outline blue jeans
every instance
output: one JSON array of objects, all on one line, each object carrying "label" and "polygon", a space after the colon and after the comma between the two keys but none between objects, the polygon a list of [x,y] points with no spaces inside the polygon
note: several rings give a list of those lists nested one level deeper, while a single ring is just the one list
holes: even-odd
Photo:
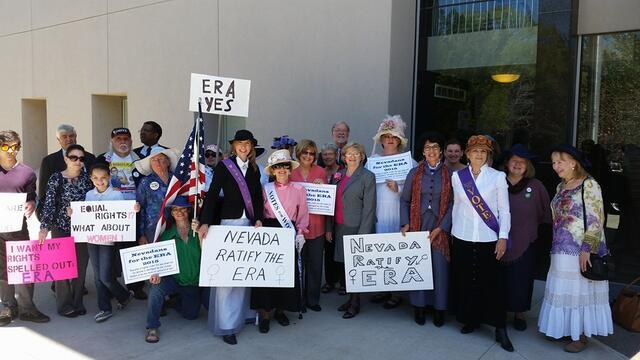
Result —
[{"label": "blue jeans", "polygon": [[112,311],[111,300],[111,296],[115,297],[118,302],[123,302],[127,300],[129,296],[129,292],[118,282],[112,271],[112,263],[115,255],[116,247],[105,245],[87,244],[89,254],[94,274],[95,287],[97,292],[98,306],[101,311]]},{"label": "blue jeans", "polygon": [[151,286],[148,298],[147,323],[147,328],[157,328],[161,325],[159,320],[162,307],[164,303],[165,297],[174,294],[180,295],[180,299],[176,305],[176,309],[185,319],[192,320],[197,318],[201,304],[208,308],[209,300],[209,288],[201,288],[197,286],[182,286],[178,284],[173,276],[164,276],[159,284]]}]

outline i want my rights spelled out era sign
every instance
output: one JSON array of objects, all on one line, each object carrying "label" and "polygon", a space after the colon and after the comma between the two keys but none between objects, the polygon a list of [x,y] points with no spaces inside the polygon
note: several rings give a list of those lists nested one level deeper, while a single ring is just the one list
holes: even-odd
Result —
[{"label": "i want my rights spelled out era sign", "polygon": [[198,100],[201,99],[202,103],[202,112],[216,114],[244,117],[248,116],[251,80],[237,79],[200,74],[192,73],[191,76],[189,111],[198,112]]}]

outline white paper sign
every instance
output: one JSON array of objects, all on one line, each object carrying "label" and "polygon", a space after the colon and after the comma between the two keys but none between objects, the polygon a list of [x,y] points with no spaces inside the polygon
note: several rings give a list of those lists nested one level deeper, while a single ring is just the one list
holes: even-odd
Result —
[{"label": "white paper sign", "polygon": [[123,270],[123,276],[125,284],[148,280],[152,275],[157,274],[160,276],[164,276],[176,274],[180,273],[176,249],[175,240],[172,239],[133,247],[120,250],[122,268]]},{"label": "white paper sign", "polygon": [[27,193],[0,193],[0,233],[20,231],[22,228]]},{"label": "white paper sign", "polygon": [[343,237],[345,268],[347,291],[356,293],[365,292],[423,290],[433,289],[431,250],[430,242],[428,238],[429,232],[407,232],[405,237],[400,233],[394,233],[359,235],[349,235]]},{"label": "white paper sign", "polygon": [[402,181],[406,180],[406,177],[413,166],[413,162],[410,152],[401,153],[401,154],[386,156],[378,156],[367,158],[366,168],[375,174],[376,178],[376,183],[382,183],[388,179],[396,181]]},{"label": "white paper sign", "polygon": [[298,184],[304,186],[306,190],[307,204],[310,214],[326,215],[333,216],[335,208],[336,189],[336,185],[324,184],[317,184],[305,182],[298,182]]},{"label": "white paper sign", "polygon": [[193,112],[198,112],[198,99],[202,100],[202,112],[215,114],[247,117],[249,108],[250,90],[251,80],[237,79],[200,74],[191,73],[191,80],[189,110]]},{"label": "white paper sign", "polygon": [[295,233],[293,229],[267,227],[237,226],[210,226],[206,239],[203,243],[199,285],[207,287],[264,287],[289,288],[294,287],[295,269],[294,239]]},{"label": "white paper sign", "polygon": [[72,213],[71,220],[71,234],[77,243],[86,243],[101,244],[117,242],[127,242],[136,241],[136,215],[134,210],[135,200],[123,200],[121,201],[93,201],[71,202]]}]

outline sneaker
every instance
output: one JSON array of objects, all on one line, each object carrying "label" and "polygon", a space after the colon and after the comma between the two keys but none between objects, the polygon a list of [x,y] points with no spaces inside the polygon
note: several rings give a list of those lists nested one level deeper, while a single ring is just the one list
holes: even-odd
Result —
[{"label": "sneaker", "polygon": [[20,312],[19,319],[23,321],[28,321],[38,323],[46,323],[50,321],[50,318],[46,315],[42,313],[38,310],[37,309],[33,309],[33,310],[21,313]]},{"label": "sneaker", "polygon": [[114,315],[113,314],[111,311],[101,311],[95,315],[94,318],[97,323],[99,323],[105,321]]},{"label": "sneaker", "polygon": [[123,301],[122,302],[118,301],[116,305],[117,309],[122,310],[126,308],[126,307],[131,301],[134,297],[134,293],[133,291],[129,291],[129,296]]}]

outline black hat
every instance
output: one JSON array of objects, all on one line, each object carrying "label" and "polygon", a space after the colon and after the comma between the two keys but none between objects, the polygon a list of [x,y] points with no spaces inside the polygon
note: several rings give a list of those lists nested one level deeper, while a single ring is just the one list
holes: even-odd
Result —
[{"label": "black hat", "polygon": [[573,146],[566,144],[561,144],[552,148],[551,152],[559,152],[568,154],[581,164],[581,165],[586,171],[590,170],[591,164],[587,158],[586,158],[585,154]]},{"label": "black hat", "polygon": [[254,147],[257,146],[257,140],[256,140],[251,132],[245,129],[241,129],[241,130],[236,131],[235,135],[233,139],[229,140],[230,145],[231,144],[235,141],[240,141],[251,140],[251,143],[252,141]]},{"label": "black hat", "polygon": [[254,149],[256,153],[256,158],[260,157],[265,151],[265,148],[261,146],[255,146]]},{"label": "black hat", "polygon": [[528,160],[532,160],[538,157],[534,155],[529,152],[526,148],[526,147],[521,144],[514,144],[509,150],[505,152],[505,161],[507,161],[513,156],[517,156]]},{"label": "black hat", "polygon": [[111,133],[111,138],[115,137],[119,135],[126,135],[131,136],[130,130],[128,128],[122,127],[116,127],[118,128],[114,128]]}]

